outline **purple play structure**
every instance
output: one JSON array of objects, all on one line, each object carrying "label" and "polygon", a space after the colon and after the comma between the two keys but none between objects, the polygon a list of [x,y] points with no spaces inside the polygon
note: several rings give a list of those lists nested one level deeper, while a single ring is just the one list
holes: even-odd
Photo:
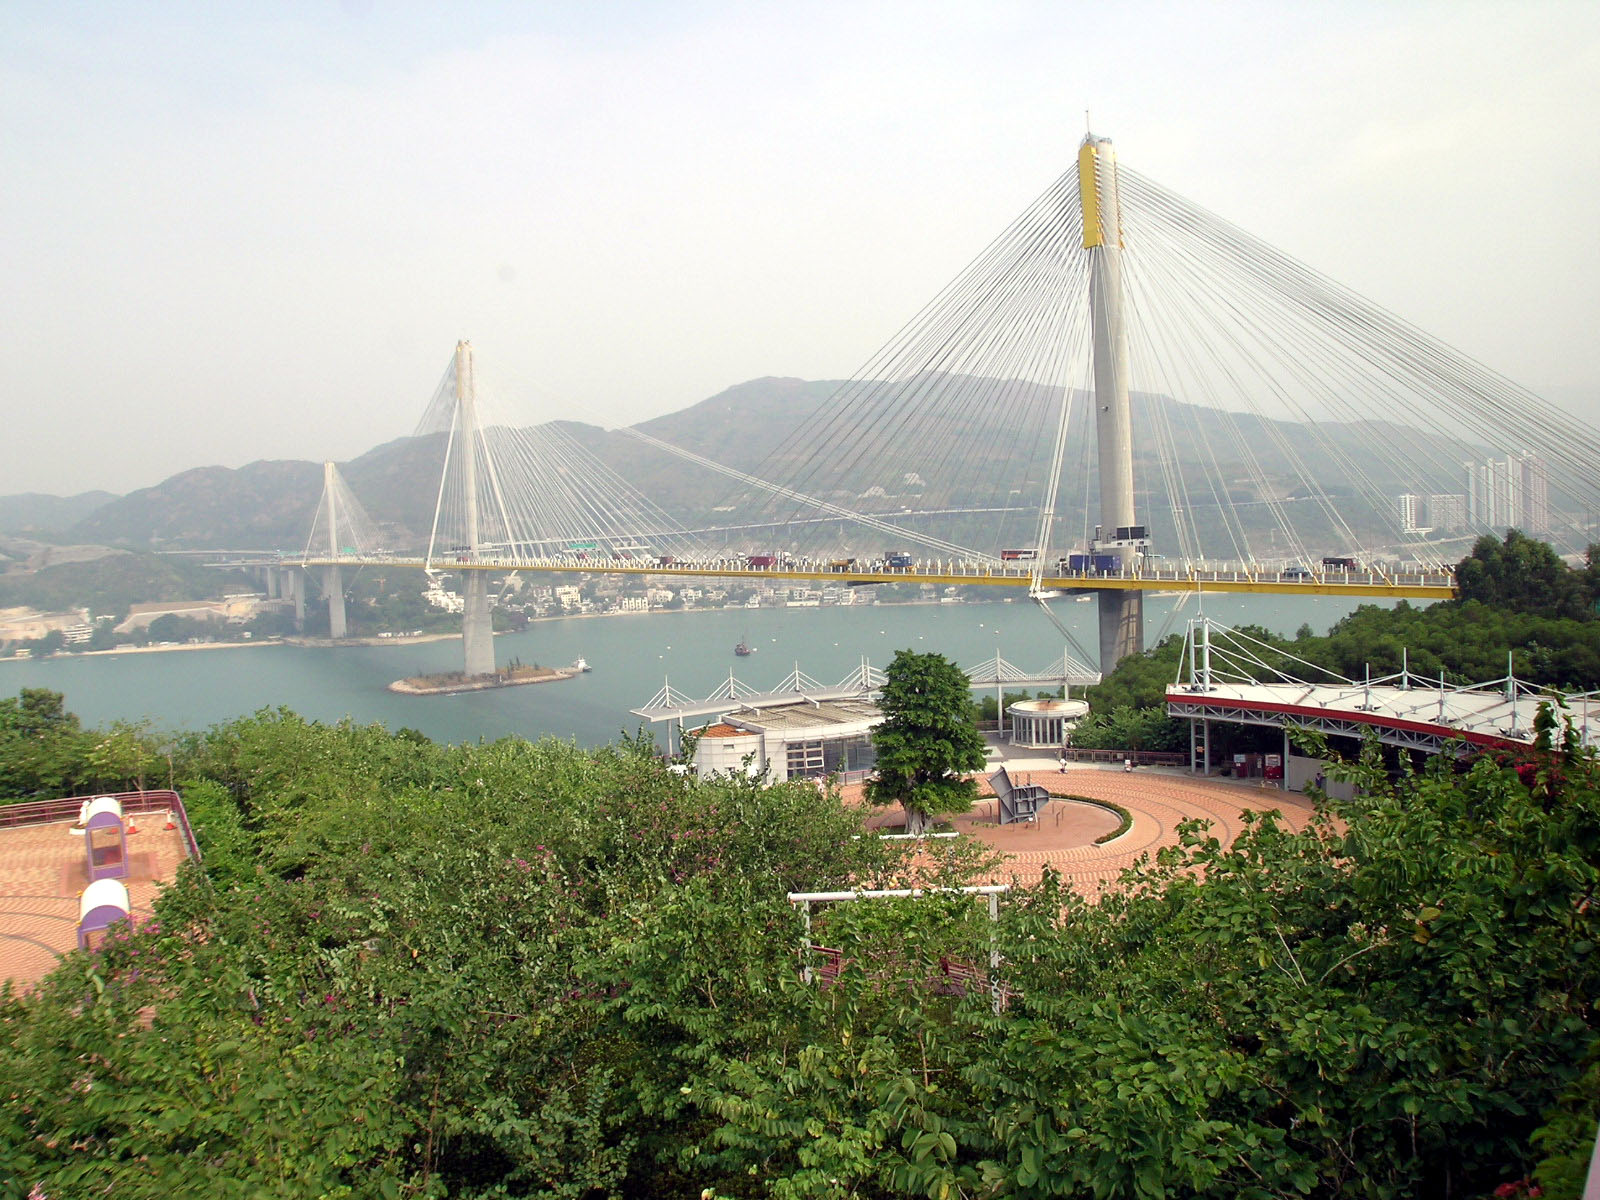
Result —
[{"label": "purple play structure", "polygon": [[99,796],[86,803],[83,819],[88,875],[91,885],[97,881],[124,878],[129,874],[126,835],[121,805],[115,797]]},{"label": "purple play structure", "polygon": [[129,920],[130,902],[127,888],[119,879],[106,878],[90,883],[81,896],[77,941],[80,949],[89,949],[91,934],[103,934],[108,927],[116,922]]}]

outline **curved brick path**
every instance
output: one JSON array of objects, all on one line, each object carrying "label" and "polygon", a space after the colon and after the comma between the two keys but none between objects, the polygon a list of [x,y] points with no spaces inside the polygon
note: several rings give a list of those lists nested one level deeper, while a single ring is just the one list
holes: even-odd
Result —
[{"label": "curved brick path", "polygon": [[[1060,871],[1070,885],[1090,900],[1142,856],[1178,843],[1177,828],[1183,821],[1196,818],[1210,821],[1210,833],[1228,844],[1243,828],[1243,812],[1277,810],[1289,828],[1302,829],[1313,813],[1312,803],[1301,794],[1146,769],[1129,772],[1076,765],[1064,773],[1057,770],[1011,770],[1014,782],[1041,784],[1050,790],[1113,802],[1132,814],[1131,828],[1111,841],[1097,846],[1093,839],[1118,824],[1101,809],[1053,799],[1036,823],[1001,827],[993,824],[994,805],[986,779],[979,779],[981,798],[972,812],[953,818],[954,828],[1001,851],[1007,858],[990,882],[1037,882],[1046,863]],[[875,813],[865,822],[869,828],[899,820],[899,809]],[[862,789],[858,784],[844,790],[846,800],[859,800]]]}]

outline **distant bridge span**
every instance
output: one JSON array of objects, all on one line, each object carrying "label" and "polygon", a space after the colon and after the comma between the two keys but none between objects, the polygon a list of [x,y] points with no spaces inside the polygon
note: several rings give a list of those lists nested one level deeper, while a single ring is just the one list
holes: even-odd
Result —
[{"label": "distant bridge span", "polygon": [[[796,562],[761,568],[736,559],[662,564],[652,561],[491,558],[445,560],[390,556],[343,555],[274,560],[274,565],[307,568],[380,566],[434,571],[610,574],[766,581],[816,581],[853,586],[900,583],[1031,587],[1035,582],[1031,570],[977,563],[920,563],[905,571],[870,567],[834,568],[827,564]],[[1050,591],[1095,592],[1099,591],[1237,593],[1445,600],[1456,597],[1455,577],[1449,573],[1331,572],[1300,574],[1253,565],[1214,568],[1176,567],[1161,569],[1148,566],[1123,574],[1061,573],[1044,575],[1037,586]]]}]

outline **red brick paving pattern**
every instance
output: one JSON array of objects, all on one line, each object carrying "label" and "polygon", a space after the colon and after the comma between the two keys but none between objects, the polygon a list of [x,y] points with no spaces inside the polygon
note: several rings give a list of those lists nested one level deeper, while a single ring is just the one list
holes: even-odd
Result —
[{"label": "red brick paving pattern", "polygon": [[[9,980],[22,989],[36,982],[56,966],[60,956],[76,947],[79,894],[88,883],[83,836],[72,834],[70,821],[0,830],[0,981]],[[137,832],[127,837],[130,873],[122,882],[127,886],[134,920],[148,919],[156,893],[173,877],[187,853],[179,830],[165,830],[161,813],[136,815]]]},{"label": "red brick paving pattern", "polygon": [[[1081,767],[1066,771],[1012,771],[1014,782],[1045,785],[1052,793],[1064,793],[1115,803],[1132,814],[1131,828],[1111,841],[1096,846],[1094,839],[1118,826],[1119,819],[1094,806],[1053,799],[1035,823],[995,826],[993,799],[980,799],[972,812],[954,818],[954,828],[1004,853],[1007,860],[990,881],[1036,883],[1046,863],[1060,871],[1068,883],[1090,900],[1142,856],[1178,843],[1177,826],[1189,819],[1209,820],[1211,833],[1226,845],[1243,829],[1242,813],[1277,810],[1289,828],[1304,828],[1313,813],[1312,803],[1300,794],[1143,769],[1128,772]],[[869,816],[868,827],[899,821],[898,809]],[[862,789],[857,785],[844,789],[847,801],[859,799]],[[993,797],[986,779],[979,779],[980,794]]]}]

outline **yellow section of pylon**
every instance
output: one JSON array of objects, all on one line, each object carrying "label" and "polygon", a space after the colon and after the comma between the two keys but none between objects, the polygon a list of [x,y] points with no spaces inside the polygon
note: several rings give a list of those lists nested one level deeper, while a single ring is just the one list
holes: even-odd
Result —
[{"label": "yellow section of pylon", "polygon": [[1090,248],[1102,245],[1104,240],[1101,226],[1097,171],[1097,153],[1094,144],[1086,139],[1080,146],[1078,161],[1081,205],[1083,220],[1083,247]]},{"label": "yellow section of pylon", "polygon": [[1105,228],[1105,207],[1101,201],[1101,172],[1115,172],[1115,151],[1109,140],[1095,138],[1091,135],[1081,142],[1078,159],[1081,209],[1083,218],[1083,247],[1090,248],[1110,244],[1118,247],[1122,245],[1120,225],[1109,233]]}]

